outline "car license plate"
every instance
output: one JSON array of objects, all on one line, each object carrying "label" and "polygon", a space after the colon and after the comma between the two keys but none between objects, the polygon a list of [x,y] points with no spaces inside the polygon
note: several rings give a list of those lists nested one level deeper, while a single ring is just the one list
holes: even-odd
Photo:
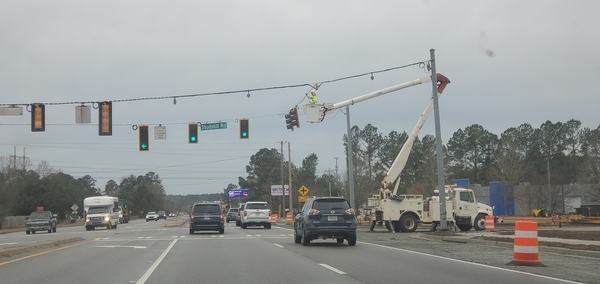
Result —
[{"label": "car license plate", "polygon": [[328,219],[326,220],[331,221],[337,221],[337,216],[328,216]]},{"label": "car license plate", "polygon": [[212,218],[208,217],[204,217],[204,220],[210,220]]}]

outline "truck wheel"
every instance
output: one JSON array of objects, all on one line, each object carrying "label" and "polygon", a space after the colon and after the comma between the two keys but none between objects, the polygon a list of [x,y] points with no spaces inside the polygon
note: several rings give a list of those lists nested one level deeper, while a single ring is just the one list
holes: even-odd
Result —
[{"label": "truck wheel", "polygon": [[52,229],[48,229],[50,230],[47,230],[48,233],[52,233]]},{"label": "truck wheel", "polygon": [[267,229],[271,229],[271,224],[268,224],[264,225],[264,228]]},{"label": "truck wheel", "polygon": [[26,231],[26,234],[29,235],[30,233],[30,231]]},{"label": "truck wheel", "polygon": [[344,242],[344,238],[337,238],[336,241],[338,244],[342,244]]},{"label": "truck wheel", "polygon": [[402,216],[400,220],[400,230],[403,232],[414,232],[417,228],[418,226],[418,222],[415,216],[408,214],[403,216]]},{"label": "truck wheel", "polygon": [[117,225],[119,224],[115,224],[113,228],[113,229],[117,229]]},{"label": "truck wheel", "polygon": [[37,232],[34,230],[32,230],[31,233],[34,234]]},{"label": "truck wheel", "polygon": [[485,219],[486,215],[482,214],[479,214],[475,219],[475,221],[473,227],[476,231],[481,231],[485,229]]}]

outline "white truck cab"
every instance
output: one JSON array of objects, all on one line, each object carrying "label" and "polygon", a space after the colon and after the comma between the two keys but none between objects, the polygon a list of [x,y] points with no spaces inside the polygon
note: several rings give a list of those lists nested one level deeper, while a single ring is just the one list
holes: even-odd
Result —
[{"label": "white truck cab", "polygon": [[117,197],[105,196],[96,196],[92,197],[84,198],[85,227],[87,231],[93,230],[97,227],[105,227],[108,229],[116,229],[119,222],[119,206]]}]

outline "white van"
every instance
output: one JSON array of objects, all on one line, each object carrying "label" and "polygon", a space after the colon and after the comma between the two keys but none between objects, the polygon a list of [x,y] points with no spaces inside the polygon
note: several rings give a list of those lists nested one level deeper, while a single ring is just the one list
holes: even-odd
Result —
[{"label": "white van", "polygon": [[92,197],[84,198],[85,230],[93,230],[97,227],[105,227],[108,229],[116,229],[119,221],[119,206],[117,197],[105,196],[96,196]]}]

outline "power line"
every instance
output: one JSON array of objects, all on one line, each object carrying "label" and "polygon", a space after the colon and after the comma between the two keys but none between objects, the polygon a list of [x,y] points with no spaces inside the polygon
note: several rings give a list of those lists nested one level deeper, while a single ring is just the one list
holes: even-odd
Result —
[{"label": "power line", "polygon": [[[305,87],[310,87],[316,89],[318,89],[321,85],[370,75],[372,80],[374,74],[377,74],[405,68],[413,66],[418,66],[421,68],[425,68],[427,61],[422,61],[405,65],[393,67],[376,71],[372,71],[354,75],[318,82],[314,84],[306,83],[287,85],[267,87],[245,89],[229,91],[212,92],[191,94],[176,95],[168,96],[146,97],[138,98],[120,99],[112,100],[113,103],[130,102],[152,100],[157,100],[172,99],[174,104],[176,104],[178,98],[187,98],[207,96],[224,95],[247,93],[250,97],[250,92],[254,92]],[[49,105],[62,105],[85,104],[96,104],[100,101],[106,101],[104,100],[99,100],[95,101],[79,101],[57,102],[46,102],[40,104]],[[12,104],[4,103],[0,103],[0,106],[29,106],[31,103],[16,103]]]}]

